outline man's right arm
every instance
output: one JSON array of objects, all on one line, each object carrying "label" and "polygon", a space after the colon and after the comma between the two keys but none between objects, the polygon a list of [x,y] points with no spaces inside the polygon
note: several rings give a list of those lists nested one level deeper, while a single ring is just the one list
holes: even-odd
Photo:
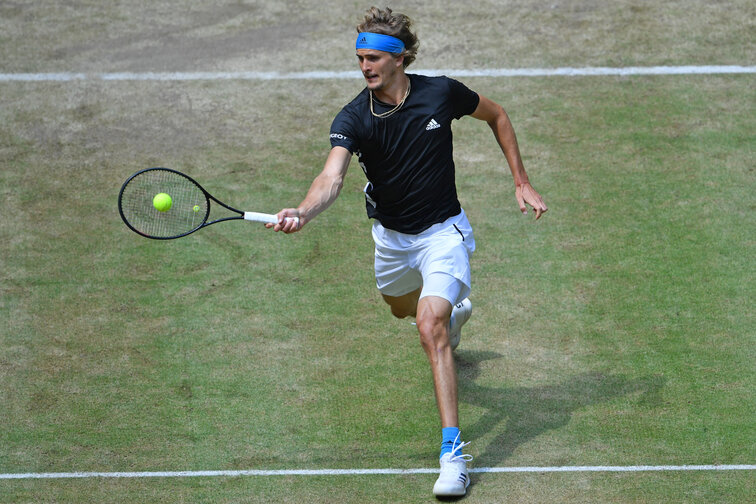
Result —
[{"label": "man's right arm", "polygon": [[[343,147],[337,146],[331,149],[322,171],[313,181],[307,194],[297,208],[289,208],[281,210],[278,214],[279,224],[269,225],[265,227],[273,227],[275,231],[282,231],[290,233],[300,230],[304,225],[330,206],[337,198],[341,190],[343,183],[352,155],[350,151]],[[298,223],[295,219],[287,219],[287,217],[299,217]]]}]

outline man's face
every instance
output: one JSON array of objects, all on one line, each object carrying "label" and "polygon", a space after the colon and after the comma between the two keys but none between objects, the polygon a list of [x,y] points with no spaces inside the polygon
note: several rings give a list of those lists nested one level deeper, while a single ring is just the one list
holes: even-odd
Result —
[{"label": "man's face", "polygon": [[403,62],[403,57],[396,58],[391,53],[370,49],[357,49],[357,56],[361,70],[366,81],[368,88],[373,91],[380,90],[390,85],[396,77]]}]

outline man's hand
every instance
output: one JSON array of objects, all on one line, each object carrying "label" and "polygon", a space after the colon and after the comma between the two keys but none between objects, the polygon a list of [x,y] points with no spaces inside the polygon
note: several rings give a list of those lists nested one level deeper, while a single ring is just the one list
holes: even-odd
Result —
[{"label": "man's hand", "polygon": [[278,223],[274,224],[269,223],[265,224],[265,228],[272,228],[277,232],[282,231],[287,234],[297,232],[303,227],[304,223],[297,209],[290,208],[279,211],[277,215],[278,219]]},{"label": "man's hand", "polygon": [[526,182],[516,187],[515,193],[520,209],[523,214],[527,214],[527,209],[526,204],[531,205],[536,213],[536,220],[538,220],[548,209],[542,198],[528,182]]}]

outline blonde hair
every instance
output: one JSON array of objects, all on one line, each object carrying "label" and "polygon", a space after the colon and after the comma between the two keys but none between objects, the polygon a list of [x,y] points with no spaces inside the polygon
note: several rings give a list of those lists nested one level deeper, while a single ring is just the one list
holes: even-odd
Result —
[{"label": "blonde hair", "polygon": [[388,6],[384,11],[376,7],[371,7],[366,13],[363,22],[356,27],[358,33],[367,32],[389,35],[397,38],[403,42],[405,46],[404,50],[400,55],[404,56],[403,66],[406,68],[415,60],[419,44],[417,37],[410,29],[412,25],[411,19],[403,14],[394,14]]}]

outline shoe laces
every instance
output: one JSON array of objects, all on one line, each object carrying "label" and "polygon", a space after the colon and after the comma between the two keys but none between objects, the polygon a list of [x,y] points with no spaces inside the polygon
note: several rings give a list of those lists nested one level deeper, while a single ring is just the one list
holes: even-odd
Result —
[{"label": "shoe laces", "polygon": [[[473,460],[473,456],[469,454],[462,454],[461,451],[462,449],[470,444],[470,442],[461,442],[457,443],[459,440],[459,435],[458,433],[452,444],[451,458],[449,458],[449,462],[462,461],[468,462]],[[458,455],[456,454],[457,450],[461,453]]]}]

